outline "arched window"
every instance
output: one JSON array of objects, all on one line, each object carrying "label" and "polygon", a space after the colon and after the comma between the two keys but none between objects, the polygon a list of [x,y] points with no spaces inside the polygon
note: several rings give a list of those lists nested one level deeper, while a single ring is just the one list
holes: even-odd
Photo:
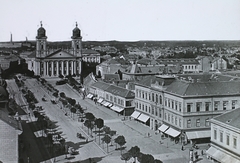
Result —
[{"label": "arched window", "polygon": [[162,104],[162,96],[160,94],[159,98],[160,100],[160,104]]},{"label": "arched window", "polygon": [[158,95],[156,93],[156,103],[158,103]]}]

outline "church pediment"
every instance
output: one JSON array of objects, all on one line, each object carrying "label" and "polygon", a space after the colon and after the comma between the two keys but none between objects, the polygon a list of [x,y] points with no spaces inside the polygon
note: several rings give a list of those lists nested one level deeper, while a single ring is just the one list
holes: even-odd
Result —
[{"label": "church pediment", "polygon": [[71,54],[62,50],[57,50],[59,51],[56,51],[47,56],[46,58],[52,58],[50,59],[59,58],[72,58],[76,57]]}]

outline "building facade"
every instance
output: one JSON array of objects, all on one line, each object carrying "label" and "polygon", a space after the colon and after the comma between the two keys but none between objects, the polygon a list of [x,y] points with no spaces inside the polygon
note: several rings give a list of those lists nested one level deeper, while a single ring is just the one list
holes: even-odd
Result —
[{"label": "building facade", "polygon": [[206,152],[208,156],[216,162],[225,163],[240,163],[240,152],[239,154],[240,148],[240,125],[239,127],[240,122],[239,118],[240,114],[240,108],[239,108],[223,114],[219,116],[215,117],[211,120],[211,146]]},{"label": "building facade", "polygon": [[225,112],[236,108],[239,104],[240,91],[239,90],[240,85],[239,82],[201,82],[180,80],[163,76],[158,76],[154,77],[149,77],[136,84],[135,89],[136,94],[135,103],[135,111],[137,111],[146,114],[150,120],[149,127],[154,130],[159,129],[164,134],[167,132],[160,126],[164,125],[166,129],[171,129],[172,132],[166,134],[173,137],[177,137],[184,142],[190,141],[192,143],[198,143],[199,140],[208,142],[210,139],[210,119]]},{"label": "building facade", "polygon": [[34,71],[35,75],[46,77],[57,77],[60,75],[66,76],[67,75],[80,75],[82,71],[82,61],[89,62],[100,63],[100,54],[95,51],[82,49],[82,39],[81,32],[76,23],[76,27],[72,30],[71,43],[71,48],[67,49],[49,49],[47,46],[47,40],[46,31],[42,26],[38,29],[36,39],[36,51],[32,53],[29,57],[25,58],[28,65],[28,69]]}]

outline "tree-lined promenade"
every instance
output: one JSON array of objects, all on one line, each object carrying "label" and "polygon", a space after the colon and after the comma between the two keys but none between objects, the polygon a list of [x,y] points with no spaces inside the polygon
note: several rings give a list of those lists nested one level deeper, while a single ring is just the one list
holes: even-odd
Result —
[{"label": "tree-lined promenade", "polygon": [[[67,145],[77,151],[77,154],[68,158],[72,161],[86,160],[90,158],[98,162],[102,162],[106,163],[114,161],[115,162],[123,162],[134,158],[131,152],[131,148],[137,146],[141,151],[137,158],[138,161],[143,162],[152,158],[160,160],[164,162],[173,162],[179,160],[186,162],[188,159],[188,151],[181,151],[180,146],[173,143],[169,140],[164,140],[162,145],[159,143],[160,135],[154,135],[154,132],[149,130],[149,128],[138,122],[131,120],[122,121],[122,117],[108,108],[98,105],[89,99],[84,99],[74,90],[68,85],[55,85],[56,80],[49,79],[47,82],[54,87],[52,92],[35,79],[26,79],[25,84],[31,91],[39,102],[37,105],[44,107],[44,113],[52,122],[57,122],[57,128],[63,138],[64,138]],[[55,158],[60,162],[65,162],[66,160],[64,155]],[[71,98],[71,100],[67,100],[67,104],[62,101],[63,97]],[[78,133],[85,138],[84,139],[78,138]],[[52,99],[56,100],[56,105],[51,102]],[[47,101],[42,101],[43,96]],[[150,137],[147,137],[147,133],[150,133]],[[54,92],[58,90],[57,94]]]}]

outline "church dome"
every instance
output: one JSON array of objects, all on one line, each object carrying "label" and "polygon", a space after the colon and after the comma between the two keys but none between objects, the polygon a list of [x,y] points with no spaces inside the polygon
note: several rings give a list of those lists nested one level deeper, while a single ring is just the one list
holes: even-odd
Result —
[{"label": "church dome", "polygon": [[46,36],[46,30],[42,27],[42,23],[41,21],[41,26],[38,30],[37,33],[37,37],[36,38],[40,39],[41,38],[45,38]]},{"label": "church dome", "polygon": [[78,29],[78,25],[76,22],[76,26],[73,30],[72,39],[79,38],[81,38],[81,32],[79,28]]}]

